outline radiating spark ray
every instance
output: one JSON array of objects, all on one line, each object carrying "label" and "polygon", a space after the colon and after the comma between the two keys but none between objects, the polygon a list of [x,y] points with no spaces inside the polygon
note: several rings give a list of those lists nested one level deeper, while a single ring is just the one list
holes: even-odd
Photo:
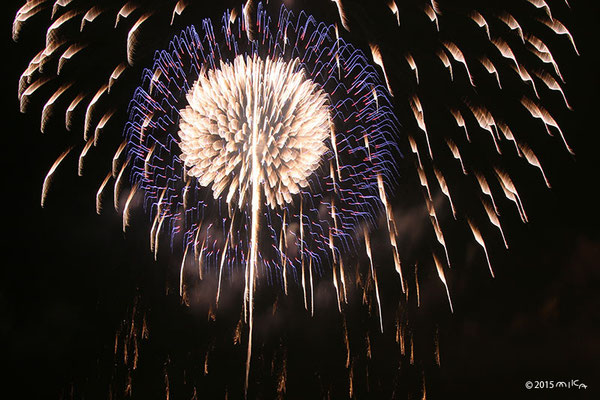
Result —
[{"label": "radiating spark ray", "polygon": [[29,97],[36,91],[52,79],[49,77],[42,77],[36,81],[32,84],[27,87],[27,88],[22,94],[20,98],[20,112],[24,114],[29,103]]},{"label": "radiating spark ray", "polygon": [[486,69],[488,73],[493,74],[496,78],[496,79],[499,89],[502,89],[502,86],[500,80],[499,74],[495,66],[487,57],[483,56],[484,57],[481,57],[479,61],[484,67]]},{"label": "radiating spark ray", "polygon": [[122,177],[123,177],[125,170],[128,164],[130,159],[128,158],[124,164],[122,166],[118,175],[115,180],[114,189],[114,194],[113,201],[114,207],[117,212],[119,211],[119,198],[121,186]]},{"label": "radiating spark ray", "polygon": [[141,25],[146,21],[152,16],[151,12],[144,14],[140,17],[129,31],[127,37],[127,61],[131,67],[134,63],[135,49],[136,43],[138,39],[139,34]]},{"label": "radiating spark ray", "polygon": [[453,81],[453,72],[452,65],[447,54],[446,53],[444,49],[440,48],[436,53],[436,54],[446,69],[448,69],[450,76],[451,81]]},{"label": "radiating spark ray", "polygon": [[534,70],[533,72],[536,77],[542,81],[547,88],[551,90],[560,92],[566,107],[570,110],[573,110],[569,103],[563,90],[559,83],[548,73],[542,70]]},{"label": "radiating spark ray", "polygon": [[186,0],[179,0],[176,4],[173,10],[171,19],[170,24],[172,26],[176,15],[179,16],[182,14],[186,7],[187,7],[188,3]]},{"label": "radiating spark ray", "polygon": [[340,269],[340,280],[341,280],[343,295],[345,304],[346,303],[348,303],[345,276],[343,264],[343,259],[340,259],[340,265],[339,263]]},{"label": "radiating spark ray", "polygon": [[287,212],[284,211],[283,216],[282,226],[280,234],[279,247],[279,252],[281,256],[281,260],[280,260],[282,267],[282,271],[284,286],[284,292],[287,296],[288,292],[287,269],[287,257],[285,251],[288,248],[287,244],[286,227],[286,222]]},{"label": "radiating spark ray", "polygon": [[491,275],[493,279],[495,277],[493,269],[491,265],[491,264],[485,242],[482,236],[480,231],[470,219],[468,219],[468,224],[470,228],[477,243],[483,248]]},{"label": "radiating spark ray", "polygon": [[540,171],[547,187],[552,188],[547,178],[539,160],[533,151],[528,146],[523,144],[519,144],[519,148],[524,155],[527,161],[533,166],[537,167]]},{"label": "radiating spark ray", "polygon": [[90,102],[86,110],[85,117],[84,140],[88,140],[89,136],[89,132],[91,127],[91,120],[93,112],[97,103],[101,97],[108,89],[108,84],[104,84],[96,93]]},{"label": "radiating spark ray", "polygon": [[435,263],[439,278],[445,287],[450,308],[451,312],[452,314],[453,312],[453,307],[450,295],[449,289],[443,269],[443,267],[441,263],[435,254],[433,254],[433,258]]},{"label": "radiating spark ray", "polygon": [[417,303],[417,307],[420,307],[420,289],[418,277],[418,263],[415,263],[414,273],[415,275],[415,281],[416,293]]},{"label": "radiating spark ray", "polygon": [[528,2],[534,6],[539,9],[543,9],[551,20],[553,20],[553,19],[550,8],[547,3],[543,0],[527,0]]},{"label": "radiating spark ray", "polygon": [[342,0],[331,0],[336,4],[342,25],[349,33],[350,29],[348,23],[348,19],[346,15],[342,4]]},{"label": "radiating spark ray", "polygon": [[46,35],[46,48],[51,47],[55,43],[56,39],[56,31],[64,24],[68,22],[75,17],[81,13],[77,10],[70,10],[65,13],[56,19],[50,26],[47,30]]},{"label": "radiating spark ray", "polygon": [[111,110],[107,111],[102,117],[96,126],[94,133],[93,142],[94,146],[97,146],[100,135],[105,126],[116,112],[116,108]]},{"label": "radiating spark ray", "polygon": [[127,144],[127,141],[123,141],[118,148],[113,157],[112,164],[112,173],[113,177],[116,177],[117,175],[118,161],[121,155]]},{"label": "radiating spark ray", "polygon": [[300,201],[299,228],[300,230],[300,251],[301,265],[302,283],[304,302],[305,309],[308,310],[307,296],[306,283],[305,264],[304,259],[304,229],[303,206],[303,202],[301,196]]},{"label": "radiating spark ray", "polygon": [[419,77],[418,68],[413,57],[409,52],[405,57],[407,62],[409,65],[412,71],[414,72],[416,80],[416,83],[419,84]]},{"label": "radiating spark ray", "polygon": [[480,28],[484,28],[486,32],[489,41],[491,39],[489,26],[488,24],[484,17],[478,12],[474,10],[473,12],[472,10],[470,17]]},{"label": "radiating spark ray", "polygon": [[370,237],[366,227],[365,227],[363,232],[364,236],[365,244],[367,255],[369,259],[371,275],[373,279],[375,287],[375,291],[378,307],[379,320],[380,324],[380,329],[383,334],[383,321],[379,291],[378,281],[373,261],[370,241]]},{"label": "radiating spark ray", "polygon": [[469,70],[468,65],[463,53],[456,44],[450,41],[446,41],[442,43],[448,51],[452,56],[454,60],[463,64],[466,70],[471,86],[475,87],[472,76]]},{"label": "radiating spark ray", "polygon": [[486,179],[483,174],[476,172],[475,175],[482,192],[483,193],[490,197],[491,200],[494,207],[495,213],[499,215],[499,213],[492,193],[488,183]]},{"label": "radiating spark ray", "polygon": [[540,105],[535,103],[524,95],[521,100],[521,104],[528,110],[532,117],[537,118],[542,120],[549,134],[550,134],[549,126],[553,127],[557,129],[566,148],[570,154],[574,155],[574,152],[567,142],[563,133],[559,125],[550,114],[547,110]]},{"label": "radiating spark ray", "polygon": [[132,1],[128,1],[119,11],[117,14],[114,27],[115,28],[117,27],[120,21],[124,18],[128,18],[139,6],[139,4],[136,4]]},{"label": "radiating spark ray", "polygon": [[493,208],[487,201],[482,198],[482,203],[490,221],[490,222],[498,228],[500,232],[506,249],[508,249],[509,248],[502,228],[500,222],[498,215],[495,212]]},{"label": "radiating spark ray", "polygon": [[458,109],[450,109],[450,113],[454,118],[456,122],[458,127],[462,127],[464,129],[466,138],[468,142],[471,142],[465,121],[461,113]]},{"label": "radiating spark ray", "polygon": [[410,103],[412,111],[418,126],[425,134],[427,144],[430,157],[431,159],[435,158],[433,156],[430,140],[425,121],[423,108],[421,103],[419,99],[415,93],[410,100]]},{"label": "radiating spark ray", "polygon": [[41,203],[41,207],[43,208],[46,200],[50,184],[55,171],[60,164],[72,149],[72,146],[66,150],[58,157],[49,170],[44,180],[42,187]]},{"label": "radiating spark ray", "polygon": [[77,54],[86,48],[87,46],[86,44],[78,43],[74,43],[67,48],[60,57],[58,62],[57,71],[57,75],[60,75],[66,63],[70,60]]},{"label": "radiating spark ray", "polygon": [[25,3],[17,12],[12,26],[12,39],[16,42],[19,38],[20,32],[24,23],[30,18],[34,16],[46,8],[48,6],[45,4],[48,0],[30,0]]},{"label": "radiating spark ray", "polygon": [[574,39],[572,35],[569,31],[561,22],[556,19],[540,19],[540,23],[541,22],[549,28],[555,33],[559,35],[566,35],[568,38],[576,54],[579,56],[580,54],[576,46]]},{"label": "radiating spark ray", "polygon": [[378,45],[371,43],[369,45],[370,47],[373,60],[382,70],[388,91],[389,91],[390,95],[394,96],[393,90],[391,88],[385,67],[383,61],[380,49]]},{"label": "radiating spark ray", "polygon": [[74,84],[68,83],[58,88],[55,92],[44,105],[42,111],[41,123],[40,132],[44,133],[48,121],[51,115],[53,106],[58,98],[67,90]]},{"label": "radiating spark ray", "polygon": [[126,200],[123,210],[123,224],[122,228],[124,233],[126,232],[126,228],[129,226],[130,210],[129,212],[131,202],[136,193],[139,186],[140,185],[136,184],[130,189],[130,192]]},{"label": "radiating spark ray", "polygon": [[312,257],[310,257],[309,260],[309,267],[308,265],[309,272],[310,292],[311,313],[311,317],[314,316],[314,289],[313,276],[313,272]]},{"label": "radiating spark ray", "polygon": [[518,33],[524,45],[525,41],[523,31],[517,20],[510,14],[508,13],[503,13],[497,18],[501,21],[506,25],[512,30],[516,30]]},{"label": "radiating spark ray", "polygon": [[391,11],[395,16],[396,17],[398,26],[400,26],[400,18],[399,11],[397,5],[394,0],[389,0],[387,4]]},{"label": "radiating spark ray", "polygon": [[390,242],[393,248],[394,260],[395,267],[398,274],[400,278],[401,286],[404,293],[404,281],[402,272],[400,259],[396,235],[396,228],[395,223],[393,217],[393,211],[387,199],[384,186],[383,179],[380,174],[377,174],[377,179],[379,194],[381,200],[384,205],[386,212],[386,218],[390,240]]},{"label": "radiating spark ray", "polygon": [[65,114],[65,126],[68,132],[71,130],[73,114],[77,107],[85,97],[85,94],[81,93],[81,94],[77,95],[71,102],[68,107]]},{"label": "radiating spark ray", "polygon": [[101,201],[103,192],[108,182],[112,176],[112,172],[109,172],[105,178],[102,182],[97,192],[96,197],[96,211],[98,215],[100,215],[102,210],[102,203]]},{"label": "radiating spark ray", "polygon": [[443,194],[448,198],[450,204],[454,219],[457,219],[457,214],[450,193],[447,183],[442,173],[439,169],[434,167],[434,173],[438,181],[440,188],[441,189]]},{"label": "radiating spark ray", "polygon": [[338,311],[341,313],[342,312],[341,305],[341,301],[340,299],[341,295],[340,293],[338,280],[335,265],[335,263],[332,267],[332,280],[336,293],[336,299],[338,307]]},{"label": "radiating spark ray", "polygon": [[557,64],[552,54],[547,46],[543,41],[531,34],[527,34],[525,38],[528,43],[533,47],[530,51],[543,62],[552,65],[556,73],[563,83],[565,82],[563,77]]},{"label": "radiating spark ray", "polygon": [[127,63],[123,62],[116,66],[111,75],[109,79],[108,87],[107,90],[109,94],[111,90],[111,89],[119,78],[120,78],[127,67]]},{"label": "radiating spark ray", "polygon": [[510,177],[507,173],[502,171],[496,167],[494,170],[497,176],[503,190],[507,198],[511,200],[516,204],[520,214],[523,222],[527,222],[528,218],[519,195],[517,191],[515,186]]},{"label": "radiating spark ray", "polygon": [[90,148],[93,143],[93,138],[90,138],[84,147],[81,153],[80,154],[78,164],[78,176],[82,176],[83,172],[83,160]]},{"label": "radiating spark ray", "polygon": [[446,139],[446,142],[452,154],[455,159],[459,160],[464,175],[468,174],[464,164],[458,147],[455,143],[455,142],[450,139]]},{"label": "radiating spark ray", "polygon": [[219,267],[219,272],[217,288],[216,301],[216,306],[218,307],[219,300],[220,296],[223,269],[226,259],[227,252],[229,245],[230,239],[232,240],[234,221],[234,217],[232,217],[230,222],[230,226],[222,252],[221,259]]},{"label": "radiating spark ray", "polygon": [[59,7],[65,8],[74,0],[56,0],[53,5],[51,16],[51,20],[54,20],[55,16],[57,13],[59,9]]},{"label": "radiating spark ray", "polygon": [[83,31],[84,28],[87,23],[92,23],[103,11],[99,6],[94,6],[88,10],[82,19],[80,28],[80,32],[84,32]]}]

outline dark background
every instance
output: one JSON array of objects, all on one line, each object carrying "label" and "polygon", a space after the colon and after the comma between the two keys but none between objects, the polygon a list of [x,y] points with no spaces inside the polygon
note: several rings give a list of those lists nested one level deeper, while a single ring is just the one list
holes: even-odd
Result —
[{"label": "dark background", "polygon": [[[40,208],[41,185],[47,170],[69,141],[81,134],[78,129],[68,132],[58,126],[41,135],[36,105],[26,114],[20,114],[16,96],[18,77],[37,50],[10,41],[10,27],[18,6],[12,2],[5,13],[3,35],[6,40],[3,87],[5,110],[3,165],[4,253],[0,294],[0,330],[8,373],[4,388],[19,394],[19,398],[108,398],[108,387],[125,381],[126,372],[110,357],[118,328],[130,318],[133,299],[141,296],[140,304],[151,311],[151,339],[143,346],[144,360],[134,378],[134,398],[165,398],[164,371],[171,371],[172,398],[192,398],[184,374],[200,374],[206,349],[213,347],[207,391],[198,390],[198,398],[222,398],[226,389],[236,399],[243,380],[244,344],[232,350],[222,345],[239,318],[239,295],[225,301],[214,326],[206,322],[206,311],[180,306],[176,287],[166,295],[165,280],[178,267],[177,259],[164,250],[156,263],[148,249],[147,223],[140,210],[134,209],[132,228],[123,235],[120,218],[107,202],[105,215],[95,215],[95,192],[108,167],[106,152],[89,153],[83,178],[77,176],[75,151],[55,174],[46,208]],[[445,295],[434,273],[423,278],[423,305],[414,318],[415,333],[439,331],[441,367],[423,360],[428,398],[548,398],[577,398],[599,393],[600,326],[598,285],[600,252],[597,189],[598,180],[597,153],[598,67],[596,63],[597,39],[592,2],[572,1],[572,12],[563,14],[582,54],[578,57],[556,54],[567,82],[565,90],[574,111],[561,114],[560,123],[577,156],[569,157],[557,144],[548,152],[546,170],[554,187],[549,191],[539,182],[523,185],[530,224],[509,223],[505,228],[511,245],[510,252],[491,251],[497,279],[490,278],[480,253],[475,257],[466,245],[449,277],[455,312],[448,313]],[[337,308],[327,291],[313,319],[305,314],[297,292],[279,306],[293,314],[274,323],[266,320],[256,335],[265,355],[288,348],[288,398],[326,398],[329,384],[331,399],[348,395],[338,388],[347,384],[347,372],[335,363],[345,358]],[[394,352],[385,347],[390,343],[382,338],[370,366],[377,383],[369,390],[365,380],[357,379],[356,398],[419,398],[422,378],[419,372],[400,373],[397,379],[384,368],[393,364]],[[578,379],[588,385],[587,391],[525,390],[525,381]],[[268,362],[253,360],[259,389],[253,396],[268,398]],[[349,310],[347,319],[351,332],[362,332],[360,324],[378,326],[362,316],[358,306]],[[335,18],[335,5],[328,4],[320,13],[326,18]],[[120,135],[120,126],[109,125],[103,135]],[[384,303],[388,315],[394,315],[395,304]],[[403,79],[391,72],[393,83]],[[365,17],[365,30],[373,20]],[[424,345],[422,355],[432,351]]]}]

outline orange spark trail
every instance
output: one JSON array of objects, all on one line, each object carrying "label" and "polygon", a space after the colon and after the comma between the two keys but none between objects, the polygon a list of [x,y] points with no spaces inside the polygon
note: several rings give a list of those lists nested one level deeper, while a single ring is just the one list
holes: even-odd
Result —
[{"label": "orange spark trail", "polygon": [[433,254],[433,258],[436,266],[439,277],[445,287],[450,308],[450,309],[453,314],[453,307],[447,282],[446,279],[443,269],[443,267],[441,263],[435,254]]},{"label": "orange spark trail", "polygon": [[364,236],[366,249],[370,264],[371,272],[373,279],[375,287],[376,296],[378,307],[379,314],[380,328],[381,332],[383,332],[383,326],[381,306],[379,291],[378,283],[376,273],[374,267],[371,249],[370,240],[366,226],[364,229]]},{"label": "orange spark trail", "polygon": [[483,248],[489,268],[492,278],[495,278],[494,274],[490,261],[485,243],[480,231],[479,230],[470,219],[468,219],[468,223],[470,227],[475,239],[479,245]]},{"label": "orange spark trail", "polygon": [[127,227],[129,223],[129,210],[130,204],[138,188],[138,184],[135,184],[131,189],[126,201],[123,211],[123,232],[125,232]]},{"label": "orange spark trail", "polygon": [[108,182],[112,176],[112,172],[109,172],[101,184],[97,192],[96,197],[96,211],[99,216],[100,214],[102,209],[101,198],[103,192]]},{"label": "orange spark trail", "polygon": [[42,188],[41,202],[41,206],[43,209],[47,195],[53,174],[59,165],[67,155],[71,151],[72,147],[70,147],[61,154],[54,163],[48,172],[44,180]]}]

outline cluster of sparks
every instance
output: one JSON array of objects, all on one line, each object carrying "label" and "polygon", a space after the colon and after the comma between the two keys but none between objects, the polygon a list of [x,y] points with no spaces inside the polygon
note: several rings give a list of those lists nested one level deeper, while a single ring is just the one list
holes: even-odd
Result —
[{"label": "cluster of sparks", "polygon": [[[384,88],[363,53],[337,37],[335,27],[317,23],[313,18],[302,14],[298,19],[286,9],[281,8],[276,31],[272,32],[270,17],[258,6],[258,41],[249,41],[245,32],[245,21],[228,12],[223,18],[224,40],[217,41],[211,22],[205,20],[203,36],[190,27],[173,40],[168,50],[157,53],[152,69],[147,70],[130,106],[130,121],[126,129],[134,184],[144,190],[145,203],[153,218],[153,247],[157,247],[156,237],[166,221],[172,236],[182,234],[185,248],[181,277],[189,251],[200,269],[216,271],[218,277],[217,306],[224,273],[245,265],[245,296],[244,310],[250,329],[246,381],[250,365],[255,283],[261,266],[269,278],[281,282],[287,292],[288,279],[302,283],[306,308],[313,310],[314,281],[325,269],[333,269],[336,287],[344,286],[342,253],[352,251],[361,235],[360,224],[374,224],[378,211],[390,205],[383,202],[395,171],[397,126]],[[169,130],[180,117],[179,140]],[[369,232],[364,229],[364,240],[370,253]],[[189,105],[181,111],[183,98],[186,92]],[[390,227],[395,222],[389,211]],[[266,57],[266,62],[258,61],[258,56]]]},{"label": "cluster of sparks", "polygon": [[[383,215],[402,292],[409,296],[399,245],[401,241],[399,223],[391,201],[398,178],[401,141],[415,156],[415,175],[423,189],[425,205],[440,251],[432,251],[433,262],[454,311],[446,276],[451,260],[435,193],[442,193],[455,220],[463,219],[486,258],[491,275],[495,276],[483,232],[477,221],[454,200],[447,172],[436,164],[437,151],[447,153],[479,191],[484,214],[499,233],[505,248],[509,247],[500,218],[498,193],[514,204],[523,223],[529,220],[513,178],[499,163],[485,172],[473,168],[463,154],[475,135],[488,135],[499,157],[512,142],[516,155],[539,170],[547,187],[551,185],[536,154],[518,134],[519,130],[476,99],[468,98],[449,106],[448,116],[462,135],[441,135],[428,127],[432,117],[418,90],[425,78],[419,71],[420,54],[409,51],[402,55],[416,89],[405,100],[414,120],[397,122],[391,99],[394,94],[384,51],[378,42],[369,44],[372,59],[340,37],[338,26],[320,23],[302,11],[297,16],[283,6],[275,22],[261,5],[250,1],[242,9],[242,15],[227,10],[216,30],[209,18],[201,22],[201,32],[192,25],[173,38],[167,49],[156,52],[152,66],[146,70],[129,106],[124,140],[115,153],[111,168],[97,192],[97,213],[101,212],[105,188],[114,180],[114,207],[122,212],[124,231],[129,223],[129,209],[136,193],[143,192],[143,205],[151,219],[150,248],[157,256],[161,233],[170,237],[171,246],[184,251],[180,271],[180,294],[185,295],[184,271],[193,263],[200,279],[209,272],[218,277],[215,304],[219,303],[222,281],[243,268],[245,285],[243,315],[249,327],[246,369],[246,390],[252,356],[253,298],[258,277],[281,284],[287,294],[290,280],[301,285],[306,309],[314,312],[314,281],[324,276],[331,276],[340,313],[347,298],[348,273],[343,266],[364,247],[377,303],[380,331],[384,329],[376,262],[371,243],[371,231]],[[567,150],[573,154],[557,121],[543,105],[540,92],[546,89],[559,93],[567,109],[571,108],[562,89],[563,77],[549,47],[540,38],[528,33],[511,13],[487,14],[472,10],[464,19],[476,25],[490,50],[475,58],[461,45],[443,36],[443,15],[436,0],[419,4],[439,37],[438,48],[428,50],[429,61],[436,60],[452,82],[463,78],[474,89],[483,70],[501,91],[505,66],[524,84],[520,104],[531,118],[540,120],[548,134],[558,133]],[[64,26],[79,20],[81,32],[106,10],[97,5],[85,10],[70,7],[70,0],[57,0],[52,7],[52,22],[46,34],[46,47],[33,58],[18,84],[22,112],[36,91],[58,78],[67,63],[86,47],[83,43],[66,41],[59,33]],[[91,93],[85,113],[84,144],[78,160],[78,173],[82,174],[84,157],[98,142],[100,133],[116,111],[111,108],[98,118],[97,104],[135,61],[136,39],[153,12],[142,12],[130,1],[116,12],[115,28],[135,12],[138,17],[127,33],[127,60],[116,66],[105,83]],[[71,130],[73,115],[89,94],[74,92],[74,82],[60,83],[42,108],[42,133],[58,99],[69,94],[73,97],[66,110],[66,128]],[[538,13],[538,21],[555,34],[566,36],[577,54],[573,38],[543,0],[526,0]],[[18,12],[12,29],[16,41],[25,22],[49,5],[47,0],[30,0]],[[44,206],[52,176],[72,148],[60,154],[44,180],[41,202]],[[400,29],[403,15],[412,15],[392,0],[387,3]],[[334,0],[344,30],[353,28],[341,0]],[[170,16],[171,23],[186,10],[187,2],[178,0]],[[120,194],[129,173],[131,188],[123,203]],[[397,340],[404,346],[403,328],[397,323]],[[48,73],[46,66],[51,61],[57,62],[56,73]],[[535,60],[525,64],[518,55],[524,52]],[[350,398],[352,394],[352,371],[350,375]],[[442,136],[443,148],[436,146]]]}]

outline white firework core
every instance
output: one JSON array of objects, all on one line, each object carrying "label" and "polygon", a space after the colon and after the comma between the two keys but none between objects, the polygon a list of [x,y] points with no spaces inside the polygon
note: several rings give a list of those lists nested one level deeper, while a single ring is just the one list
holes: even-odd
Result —
[{"label": "white firework core", "polygon": [[245,197],[252,192],[253,174],[258,173],[258,182],[270,207],[274,208],[292,201],[292,196],[308,185],[308,178],[318,168],[322,157],[328,149],[325,141],[330,135],[330,118],[327,95],[316,83],[306,78],[304,72],[298,69],[298,59],[289,62],[268,58],[237,56],[232,63],[224,63],[222,67],[201,75],[187,94],[188,107],[180,111],[181,118],[179,128],[181,158],[188,169],[186,174],[196,177],[201,186],[211,187],[215,199],[225,194],[227,203],[236,202],[240,208],[249,200]]}]

